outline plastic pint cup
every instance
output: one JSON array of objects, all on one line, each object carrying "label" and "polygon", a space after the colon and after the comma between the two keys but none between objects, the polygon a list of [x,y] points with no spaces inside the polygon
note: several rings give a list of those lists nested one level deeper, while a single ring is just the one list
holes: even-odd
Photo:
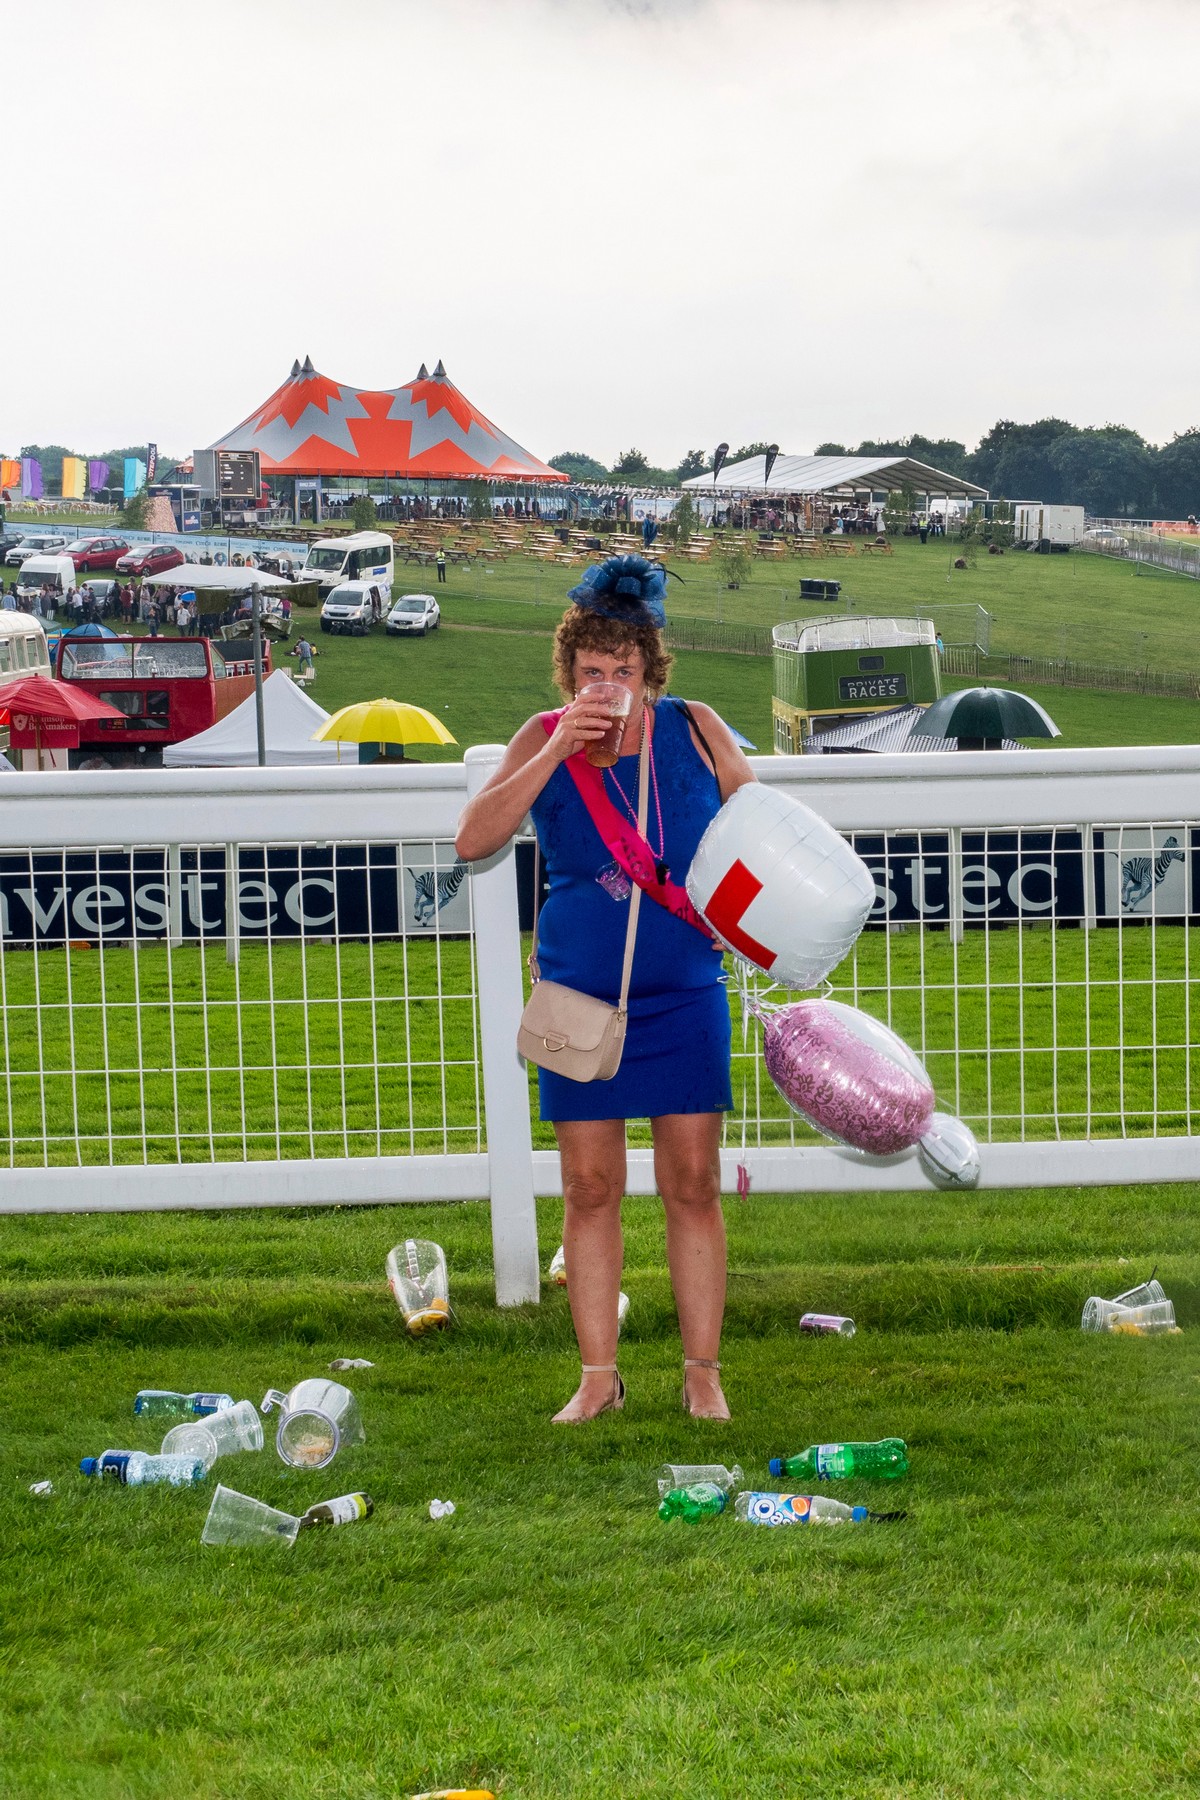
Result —
[{"label": "plastic pint cup", "polygon": [[593,766],[602,768],[614,766],[619,758],[627,720],[632,707],[633,696],[629,689],[618,683],[598,682],[585,685],[578,691],[577,698],[593,700],[610,713],[610,724],[603,737],[598,740],[588,742],[585,748],[586,761]]},{"label": "plastic pint cup", "polygon": [[299,1519],[218,1484],[201,1535],[201,1542],[210,1545],[246,1545],[270,1542],[293,1544],[299,1530]]},{"label": "plastic pint cup", "polygon": [[262,1450],[264,1439],[261,1418],[252,1401],[244,1400],[201,1421],[185,1422],[174,1427],[163,1437],[162,1454],[187,1453],[204,1458],[206,1470],[218,1456]]}]

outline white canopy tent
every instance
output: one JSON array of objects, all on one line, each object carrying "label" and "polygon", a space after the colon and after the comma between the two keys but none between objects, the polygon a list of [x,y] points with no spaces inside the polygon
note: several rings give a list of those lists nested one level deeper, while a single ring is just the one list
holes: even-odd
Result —
[{"label": "white canopy tent", "polygon": [[767,481],[765,456],[757,456],[723,467],[715,483],[711,473],[689,479],[682,484],[685,489],[701,494],[743,494],[816,495],[850,499],[881,491],[894,492],[906,487],[921,495],[961,499],[986,497],[987,489],[904,456],[780,456],[776,458]]},{"label": "white canopy tent", "polygon": [[[338,743],[314,743],[311,736],[331,716],[296,685],[286,671],[276,670],[262,683],[267,765],[281,767],[330,764],[340,761]],[[258,765],[255,696],[251,693],[241,704],[207,730],[191,738],[163,747],[163,767],[238,767]]]}]

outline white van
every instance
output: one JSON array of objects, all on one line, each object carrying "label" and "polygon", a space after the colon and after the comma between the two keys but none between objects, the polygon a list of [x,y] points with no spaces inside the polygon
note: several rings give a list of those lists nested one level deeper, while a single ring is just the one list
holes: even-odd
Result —
[{"label": "white van", "polygon": [[73,558],[64,554],[41,554],[31,556],[22,563],[17,579],[16,590],[19,597],[34,599],[47,584],[53,590],[55,610],[59,609],[68,590],[76,586],[76,572]]},{"label": "white van", "polygon": [[48,677],[52,674],[45,630],[35,617],[13,610],[0,610],[0,706],[4,705],[3,690],[6,685],[31,673]]},{"label": "white van", "polygon": [[[365,580],[357,580],[340,583],[326,597],[320,614],[320,629],[325,633],[359,635],[368,635],[375,619],[387,610],[387,597],[382,590],[382,584]],[[377,614],[375,595],[379,594],[379,606]]]},{"label": "white van", "polygon": [[390,595],[394,574],[394,547],[391,538],[383,533],[364,531],[349,535],[316,541],[310,546],[305,563],[296,578],[301,581],[317,581],[323,596],[341,583],[362,582],[383,589],[385,603],[390,604]]}]

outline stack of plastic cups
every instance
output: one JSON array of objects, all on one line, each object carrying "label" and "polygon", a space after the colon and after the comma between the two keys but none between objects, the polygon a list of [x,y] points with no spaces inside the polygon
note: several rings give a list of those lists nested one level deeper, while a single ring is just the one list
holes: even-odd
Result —
[{"label": "stack of plastic cups", "polygon": [[1101,1331],[1143,1336],[1156,1335],[1177,1329],[1173,1306],[1158,1280],[1153,1279],[1109,1301],[1093,1295],[1085,1304],[1081,1323],[1083,1331],[1096,1332]]},{"label": "stack of plastic cups", "polygon": [[206,1472],[218,1457],[246,1451],[261,1451],[264,1443],[264,1432],[258,1410],[252,1401],[242,1400],[231,1407],[210,1415],[202,1421],[183,1422],[167,1432],[162,1443],[162,1454],[191,1454],[203,1459]]}]

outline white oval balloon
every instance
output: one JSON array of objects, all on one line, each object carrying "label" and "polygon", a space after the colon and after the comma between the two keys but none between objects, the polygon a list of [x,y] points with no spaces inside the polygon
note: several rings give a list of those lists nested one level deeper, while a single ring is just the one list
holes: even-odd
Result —
[{"label": "white oval balloon", "polygon": [[929,1128],[919,1141],[918,1152],[923,1168],[938,1187],[948,1189],[966,1189],[978,1185],[981,1167],[978,1144],[972,1132],[960,1119],[942,1112],[934,1112]]},{"label": "white oval balloon", "polygon": [[814,988],[844,959],[863,928],[876,898],[875,881],[867,867],[841,836],[809,808],[773,788],[753,782],[738,789],[707,827],[688,872],[686,886],[690,900],[721,940],[739,956],[762,969],[783,985],[800,990]]}]

